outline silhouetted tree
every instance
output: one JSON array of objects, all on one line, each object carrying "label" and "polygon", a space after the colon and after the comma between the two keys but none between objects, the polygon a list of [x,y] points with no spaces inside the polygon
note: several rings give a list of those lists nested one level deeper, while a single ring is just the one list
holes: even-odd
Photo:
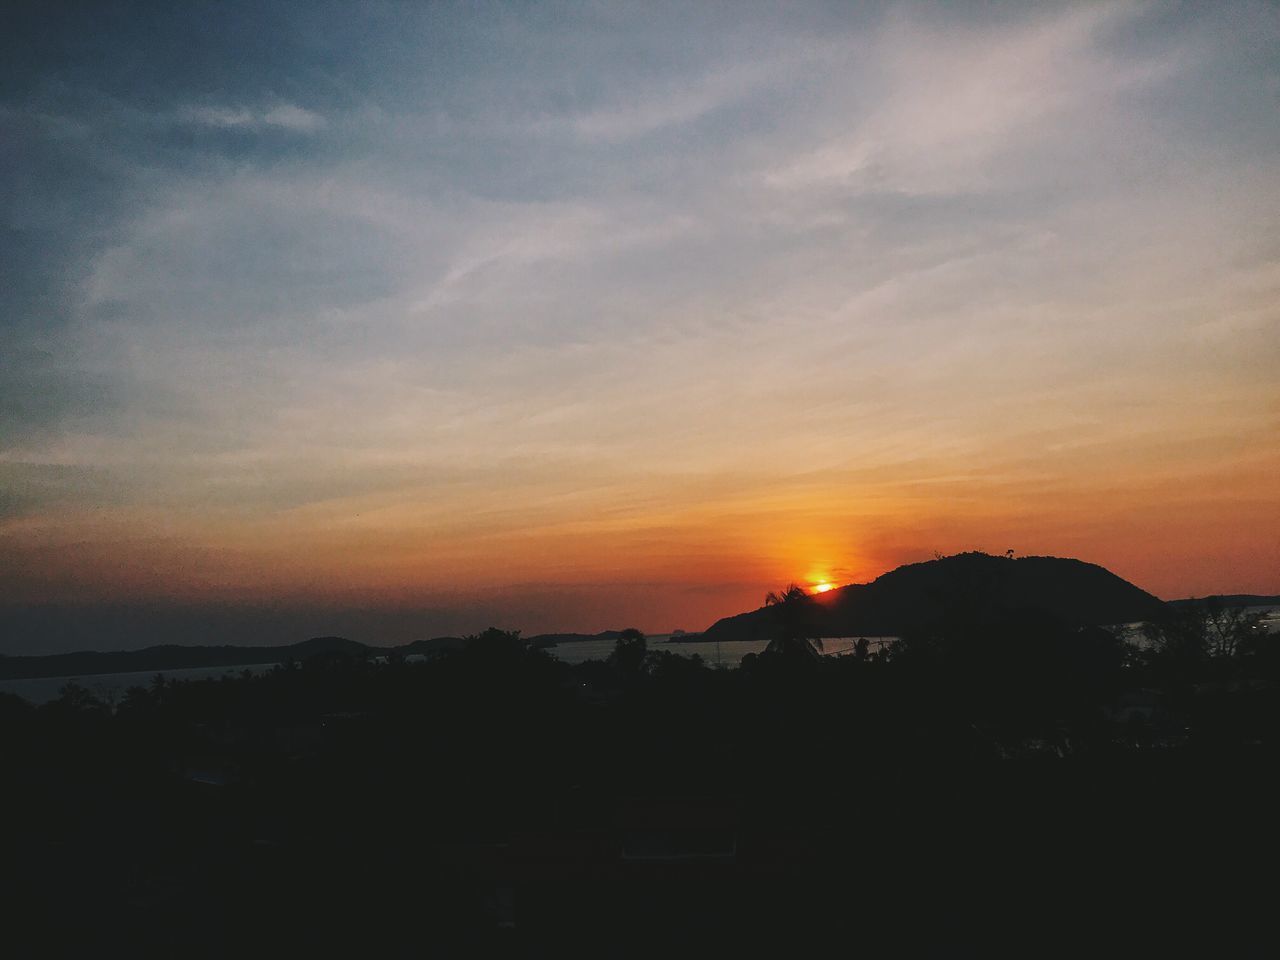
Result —
[{"label": "silhouetted tree", "polygon": [[822,648],[822,640],[814,635],[809,619],[811,608],[810,598],[799,585],[792,583],[780,592],[769,591],[764,599],[765,606],[774,610],[773,634],[765,652],[773,655],[815,657]]},{"label": "silhouetted tree", "polygon": [[520,631],[506,631],[491,627],[479,634],[466,637],[464,651],[468,658],[488,662],[497,662],[518,660],[525,654],[526,644],[520,637]]},{"label": "silhouetted tree", "polygon": [[89,690],[72,681],[59,688],[59,698],[53,703],[56,707],[70,713],[84,713],[105,714],[110,712],[109,705]]},{"label": "silhouetted tree", "polygon": [[1193,670],[1209,661],[1226,662],[1253,652],[1264,632],[1260,624],[1262,615],[1242,607],[1226,605],[1216,596],[1206,600],[1171,607],[1164,618],[1143,624],[1142,631],[1150,656],[1156,666],[1181,674]]},{"label": "silhouetted tree", "polygon": [[642,632],[634,628],[627,628],[620,633],[609,661],[623,674],[633,676],[640,673],[644,667],[647,654],[647,640]]},{"label": "silhouetted tree", "polygon": [[1215,596],[1207,599],[1203,605],[1203,613],[1207,652],[1211,658],[1233,658],[1251,651],[1261,632],[1262,612],[1250,611],[1246,607],[1224,604],[1221,598]]},{"label": "silhouetted tree", "polygon": [[662,690],[665,685],[682,683],[705,674],[705,663],[700,655],[685,656],[667,650],[651,651],[646,658],[645,668]]}]

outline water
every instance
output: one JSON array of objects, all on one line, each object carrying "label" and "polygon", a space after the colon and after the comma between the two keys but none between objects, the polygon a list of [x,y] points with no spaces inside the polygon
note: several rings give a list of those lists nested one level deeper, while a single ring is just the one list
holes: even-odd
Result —
[{"label": "water", "polygon": [[[670,641],[669,636],[658,635],[647,638],[650,651],[665,651],[688,657],[699,655],[709,666],[731,668],[739,666],[746,655],[762,653],[769,643],[765,640],[679,643]],[[615,640],[586,640],[561,644],[546,651],[563,662],[572,664],[605,659],[613,652]],[[851,652],[859,637],[823,638],[823,654],[833,656]],[[887,637],[867,637],[873,652],[882,644],[895,639]]]},{"label": "water", "polygon": [[1249,613],[1260,613],[1262,617],[1261,625],[1271,633],[1280,632],[1280,605],[1258,605],[1244,608]]},{"label": "water", "polygon": [[[648,635],[649,649],[667,651],[685,656],[700,655],[708,665],[727,668],[738,667],[746,654],[759,654],[766,648],[768,641],[742,641],[681,643],[672,642],[669,634]],[[591,660],[604,660],[613,652],[615,641],[602,639],[563,643],[547,649],[549,653],[565,663],[576,664]],[[1262,613],[1261,627],[1271,633],[1280,633],[1280,605],[1245,607],[1246,613]],[[835,638],[823,638],[823,654],[831,656],[850,653],[860,636]],[[896,637],[867,637],[873,652]],[[1141,623],[1128,624],[1135,639],[1140,639],[1137,632]]]}]

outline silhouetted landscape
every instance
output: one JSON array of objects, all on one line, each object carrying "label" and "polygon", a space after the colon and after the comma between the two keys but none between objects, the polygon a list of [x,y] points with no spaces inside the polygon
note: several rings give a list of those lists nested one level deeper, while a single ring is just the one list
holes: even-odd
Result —
[{"label": "silhouetted landscape", "polygon": [[[996,557],[978,552],[898,568],[865,585],[849,585],[818,595],[806,607],[804,630],[813,637],[856,636],[899,636],[947,620],[1010,618],[1023,614],[1082,625],[1116,624],[1158,619],[1163,609],[1162,601],[1094,564],[1053,557]],[[704,633],[703,640],[757,639],[773,637],[783,608],[773,604],[753,612],[719,620]]]},{"label": "silhouetted landscape", "polygon": [[[216,647],[164,645],[129,651],[91,651],[43,656],[0,656],[0,680],[147,671],[163,671],[205,667],[234,666],[299,662],[324,654],[345,654],[360,657],[383,655],[395,657],[416,656],[431,657],[464,646],[465,638],[441,637],[417,641],[397,647],[375,647],[341,637],[316,637],[298,643],[271,647],[226,645]],[[606,631],[599,634],[548,634],[529,637],[525,641],[533,650],[587,640],[616,640],[620,631]]]},{"label": "silhouetted landscape", "polygon": [[[695,652],[711,641],[652,649],[638,630],[617,631],[609,659],[570,665],[551,658],[547,645],[496,628],[467,638],[383,650],[330,637],[282,648],[193,649],[182,663],[248,663],[270,651],[280,665],[265,673],[188,683],[157,677],[108,705],[74,684],[40,708],[0,695],[8,799],[15,824],[7,845],[7,904],[56,950],[113,942],[159,951],[200,931],[185,953],[354,950],[404,956],[422,949],[524,955],[643,953],[675,941],[684,949],[817,949],[821,943],[853,943],[911,953],[1029,949],[1045,953],[1192,947],[1247,953],[1267,943],[1271,892],[1247,867],[1276,841],[1274,770],[1280,734],[1280,641],[1257,610],[1219,599],[1166,605],[1099,568],[1075,561],[966,554],[903,568],[833,596],[784,591],[747,620],[770,643],[733,670],[711,670]],[[855,615],[896,640],[820,657],[821,629],[844,630]],[[136,666],[176,655],[172,647],[83,657],[83,664]],[[1138,615],[1131,627],[1094,622]]]},{"label": "silhouetted landscape", "polygon": [[[944,620],[1009,619],[1023,615],[1048,618],[1079,625],[1117,624],[1160,619],[1165,608],[1162,601],[1095,565],[1055,557],[997,557],[975,552],[899,568],[866,585],[852,584],[816,596],[803,606],[803,622],[799,625],[807,637],[898,637]],[[130,651],[92,651],[44,656],[0,656],[0,680],[298,662],[320,654],[343,653],[358,656],[434,656],[463,646],[463,637],[439,637],[388,648],[373,647],[340,637],[319,637],[286,646],[158,646]],[[725,641],[769,641],[777,635],[783,607],[769,604],[755,611],[719,620],[702,633],[681,633],[675,642],[692,644]],[[525,638],[526,645],[535,650],[586,641],[616,641],[622,634],[615,630],[596,634],[564,633],[540,634]],[[1266,605],[1267,597],[1237,595],[1217,600],[1232,607]]]},{"label": "silhouetted landscape", "polygon": [[1274,1],[650,0],[375,0],[6,0],[0,26],[0,957],[747,958],[1275,956],[1280,799],[1280,4]]}]

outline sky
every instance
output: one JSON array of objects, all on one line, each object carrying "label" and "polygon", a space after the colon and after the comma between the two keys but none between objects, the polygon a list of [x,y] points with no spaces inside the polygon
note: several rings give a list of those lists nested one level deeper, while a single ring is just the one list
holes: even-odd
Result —
[{"label": "sky", "polygon": [[900,564],[971,549],[1076,557],[1100,564],[1162,597],[1280,590],[1280,12],[1275,3],[352,4],[13,4],[0,43],[0,654],[181,642],[291,642],[322,632],[383,644],[498,625],[526,631],[702,628],[789,582],[864,582]]}]

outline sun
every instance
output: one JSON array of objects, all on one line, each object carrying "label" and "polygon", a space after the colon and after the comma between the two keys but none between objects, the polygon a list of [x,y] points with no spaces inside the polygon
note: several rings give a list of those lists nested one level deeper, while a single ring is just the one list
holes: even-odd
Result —
[{"label": "sun", "polygon": [[829,582],[824,581],[814,585],[813,590],[814,593],[824,593],[833,589],[833,585]]}]

